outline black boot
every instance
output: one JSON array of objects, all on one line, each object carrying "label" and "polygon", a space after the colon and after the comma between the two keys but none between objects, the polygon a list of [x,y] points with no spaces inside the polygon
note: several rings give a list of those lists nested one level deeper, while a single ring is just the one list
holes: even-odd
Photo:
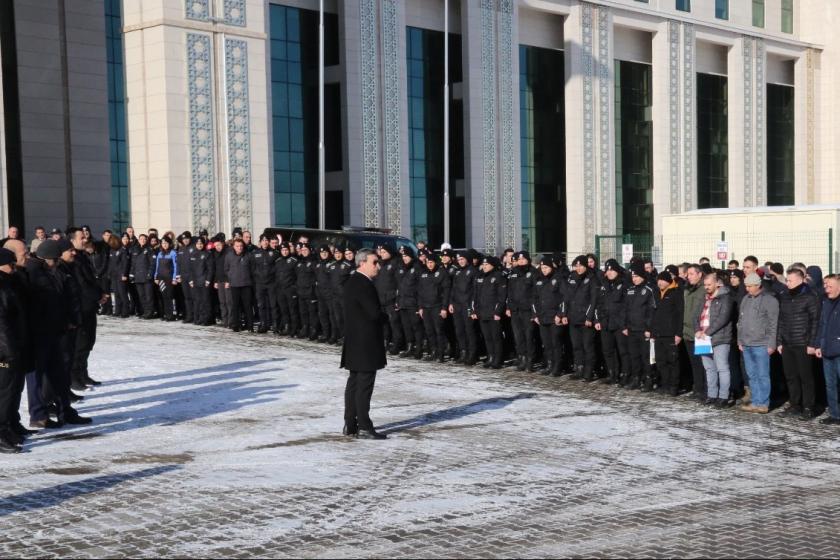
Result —
[{"label": "black boot", "polygon": [[415,346],[413,343],[409,343],[407,347],[403,352],[399,354],[399,357],[403,358],[407,358],[412,356],[416,353]]},{"label": "black boot", "polygon": [[456,363],[466,364],[468,360],[467,352],[466,350],[462,350],[459,354],[458,358],[456,359]]},{"label": "black boot", "polygon": [[616,373],[611,370],[608,372],[608,376],[602,379],[601,382],[608,385],[616,383],[617,379]]},{"label": "black boot", "polygon": [[532,358],[528,357],[525,360],[525,370],[529,372],[533,372],[537,371],[537,369],[534,364]]},{"label": "black boot", "polygon": [[572,380],[573,379],[577,380],[582,378],[583,376],[583,371],[584,367],[581,365],[576,365],[578,366],[574,366],[574,373],[570,376]]},{"label": "black boot", "polygon": [[544,375],[550,375],[551,372],[554,366],[553,362],[549,360],[550,361],[547,361],[544,368],[540,370],[539,374]]},{"label": "black boot", "polygon": [[525,360],[524,356],[518,355],[515,362],[516,369],[519,371],[524,371],[525,369]]}]

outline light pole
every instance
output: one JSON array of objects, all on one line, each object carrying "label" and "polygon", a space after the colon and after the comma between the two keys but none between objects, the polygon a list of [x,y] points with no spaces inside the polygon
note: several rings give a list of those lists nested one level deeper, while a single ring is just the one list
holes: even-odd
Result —
[{"label": "light pole", "polygon": [[324,126],[324,97],[325,93],[324,72],[325,57],[324,52],[325,43],[324,34],[324,0],[320,0],[319,9],[319,87],[318,93],[319,113],[318,166],[319,191],[318,189],[319,205],[319,229],[325,229],[325,149]]}]

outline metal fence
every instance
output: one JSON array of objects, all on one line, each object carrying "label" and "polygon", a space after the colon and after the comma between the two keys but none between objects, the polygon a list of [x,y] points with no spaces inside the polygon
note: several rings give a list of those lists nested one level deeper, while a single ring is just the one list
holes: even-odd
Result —
[{"label": "metal fence", "polygon": [[717,258],[718,243],[725,240],[728,250],[726,260],[735,259],[741,261],[747,256],[755,255],[761,264],[767,261],[780,262],[786,267],[795,261],[822,267],[824,273],[833,273],[837,266],[837,244],[836,233],[833,228],[820,230],[804,231],[721,232],[717,234],[693,234],[689,231],[679,235],[657,236],[653,238],[626,236],[596,236],[596,252],[601,262],[612,257],[622,262],[622,244],[632,243],[634,255],[651,259],[658,266],[688,262],[696,262],[702,257],[708,257],[714,266],[720,266],[721,262]]}]

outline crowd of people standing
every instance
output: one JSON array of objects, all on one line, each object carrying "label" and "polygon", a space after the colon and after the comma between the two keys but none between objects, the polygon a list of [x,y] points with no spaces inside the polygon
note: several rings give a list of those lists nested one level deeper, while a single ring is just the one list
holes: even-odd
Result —
[{"label": "crowd of people standing", "polygon": [[[686,395],[704,405],[767,414],[773,403],[786,403],[781,414],[806,420],[816,418],[825,404],[830,411],[823,424],[839,424],[840,340],[840,277],[797,262],[788,267],[750,257],[717,271],[707,260],[668,266],[659,273],[650,260],[634,258],[627,269],[612,258],[600,266],[596,255],[580,255],[567,267],[563,253],[548,254],[533,261],[528,252],[508,249],[499,257],[472,250],[431,250],[421,241],[416,246],[378,245],[379,272],[373,280],[382,310],[384,344],[391,356],[496,369],[510,367],[549,376],[620,385],[623,389]],[[19,452],[24,439],[35,430],[92,422],[72,409],[84,390],[99,384],[88,375],[87,359],[96,339],[97,314],[173,321],[299,338],[340,346],[344,339],[344,285],[354,272],[357,247],[347,244],[314,246],[304,237],[291,241],[261,236],[255,245],[251,234],[236,227],[231,236],[150,231],[137,235],[132,227],[119,235],[107,230],[97,240],[86,226],[61,231],[38,228],[28,246],[17,229],[11,227],[0,251],[0,452]],[[18,411],[25,385],[29,401],[30,428],[23,427]]]}]

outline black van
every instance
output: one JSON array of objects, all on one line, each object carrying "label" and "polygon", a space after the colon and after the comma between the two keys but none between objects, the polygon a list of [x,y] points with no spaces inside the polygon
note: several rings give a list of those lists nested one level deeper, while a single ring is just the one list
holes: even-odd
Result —
[{"label": "black van", "polygon": [[289,242],[296,243],[300,237],[308,237],[311,247],[316,248],[320,245],[342,245],[349,241],[357,250],[363,248],[372,249],[379,245],[388,245],[397,251],[403,246],[409,246],[416,252],[418,247],[408,238],[392,234],[389,229],[367,228],[348,226],[343,226],[342,230],[325,230],[288,227],[271,227],[264,230],[263,234],[269,238],[275,238],[279,236],[282,242]]}]

